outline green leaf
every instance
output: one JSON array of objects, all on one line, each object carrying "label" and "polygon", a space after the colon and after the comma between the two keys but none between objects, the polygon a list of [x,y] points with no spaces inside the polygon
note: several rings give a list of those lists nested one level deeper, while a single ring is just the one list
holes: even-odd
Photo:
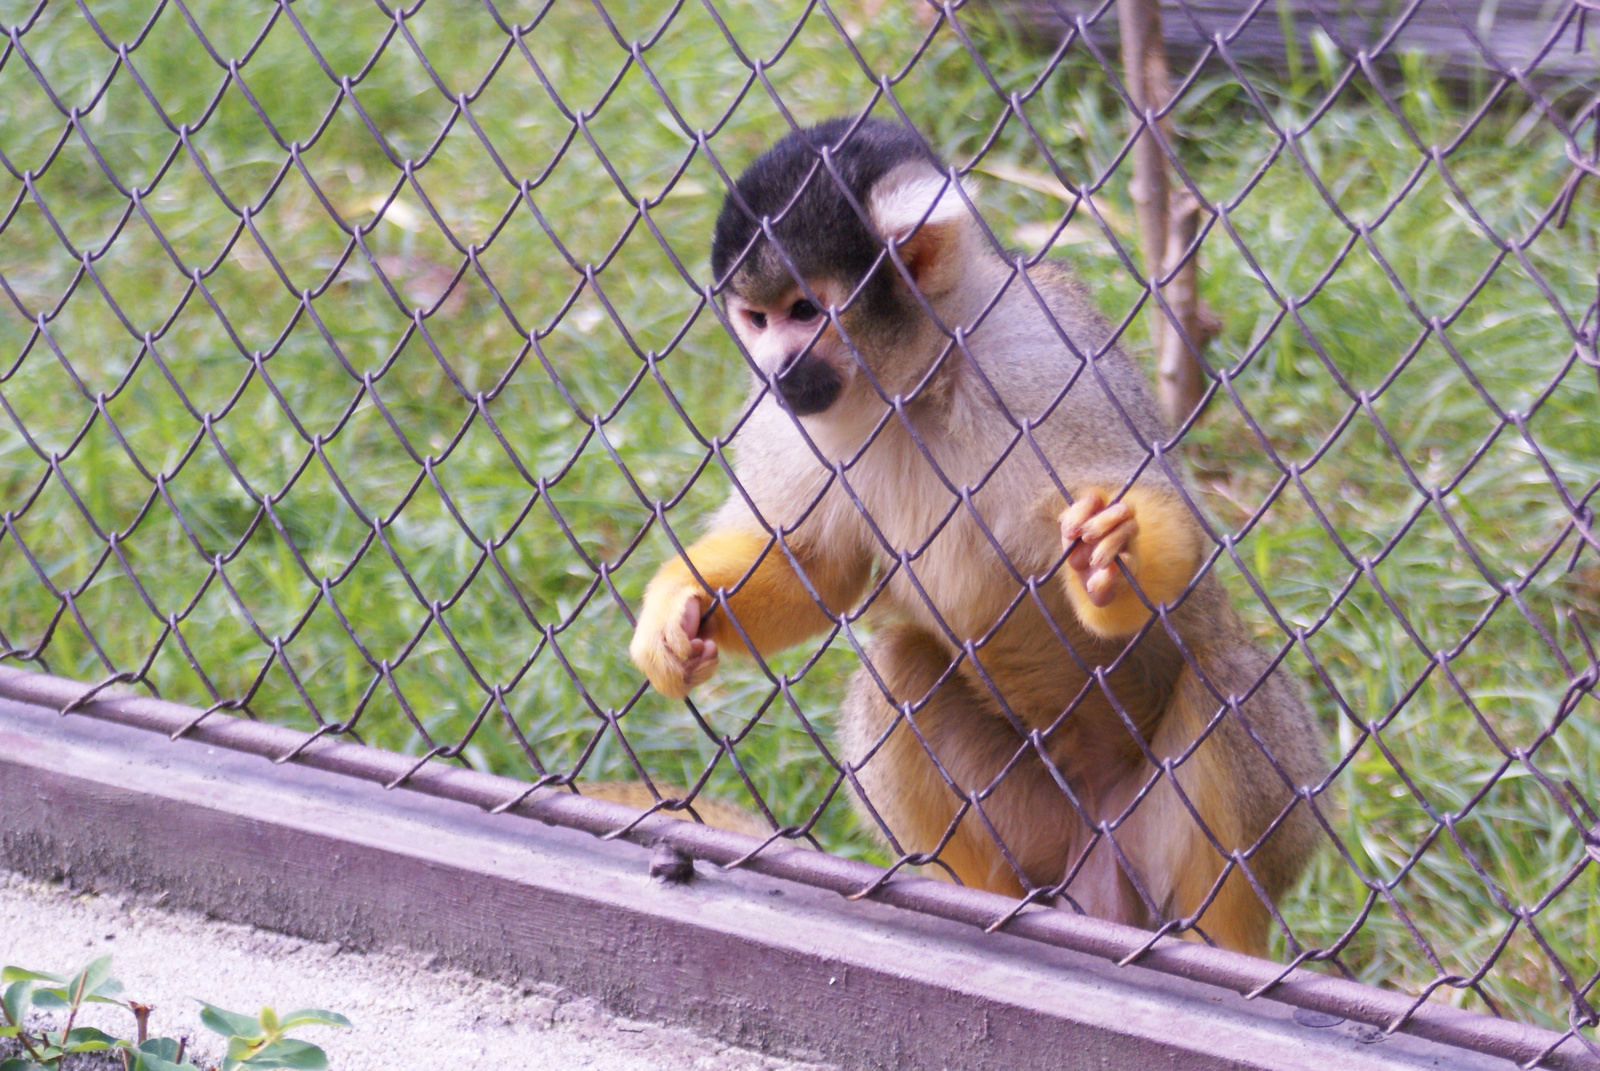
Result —
[{"label": "green leaf", "polygon": [[101,1051],[115,1047],[117,1039],[93,1027],[76,1027],[64,1038],[63,1047],[70,1052],[86,1052]]},{"label": "green leaf", "polygon": [[[280,1068],[300,1069],[300,1071],[322,1071],[328,1066],[325,1052],[315,1045],[292,1039],[281,1039],[268,1044],[249,1057],[232,1062],[232,1067],[253,1069]],[[223,1071],[233,1071],[226,1062]]]},{"label": "green leaf", "polygon": [[18,1026],[0,1026],[0,1038],[17,1037],[20,1033],[22,1029]]},{"label": "green leaf", "polygon": [[139,1054],[133,1057],[131,1067],[133,1071],[185,1071],[185,1069],[192,1069],[196,1066],[187,1062],[180,1065],[153,1055],[145,1054]]},{"label": "green leaf", "polygon": [[167,1037],[158,1037],[148,1039],[134,1048],[130,1046],[133,1051],[146,1055],[153,1056],[168,1062],[177,1063],[181,1046],[179,1039]]},{"label": "green leaf", "polygon": [[149,1039],[137,1046],[128,1041],[119,1041],[116,1047],[134,1056],[131,1065],[132,1071],[198,1071],[195,1064],[187,1060],[177,1063],[181,1044],[177,1039],[162,1037]]},{"label": "green leaf", "polygon": [[234,1038],[259,1039],[265,1036],[259,1021],[252,1017],[224,1010],[200,1000],[202,1007],[201,1020],[207,1028],[225,1037]]},{"label": "green leaf", "polygon": [[130,1066],[131,1071],[199,1071],[187,1059],[178,1064],[178,1051],[179,1043],[177,1037],[151,1037],[137,1046],[130,1041],[117,1041],[117,1048],[134,1056]]},{"label": "green leaf", "polygon": [[12,966],[6,966],[0,973],[0,984],[10,983],[20,981],[44,981],[56,983],[63,983],[67,980],[61,976],[45,973],[31,971]]},{"label": "green leaf", "polygon": [[5,1019],[15,1025],[20,1026],[33,1002],[34,980],[15,980],[6,989],[0,1001]]},{"label": "green leaf", "polygon": [[232,1036],[229,1041],[224,1066],[225,1070],[231,1063],[237,1066],[241,1066],[258,1052],[266,1043],[264,1038],[251,1039],[238,1036]]},{"label": "green leaf", "polygon": [[70,1002],[64,988],[47,988],[45,989],[36,989],[33,994],[32,1001],[35,1007],[49,1009],[70,1008]]},{"label": "green leaf", "polygon": [[122,990],[121,983],[110,976],[111,956],[103,956],[94,960],[79,971],[66,986],[68,999],[80,1003],[90,1001],[104,1003],[115,1002],[109,999]]},{"label": "green leaf", "polygon": [[287,1031],[295,1027],[305,1025],[327,1025],[345,1027],[353,1027],[351,1021],[341,1014],[325,1010],[308,1008],[290,1012],[283,1016],[280,1023],[280,1029]]},{"label": "green leaf", "polygon": [[14,1058],[0,1062],[0,1071],[50,1071],[42,1065],[25,1058]]}]

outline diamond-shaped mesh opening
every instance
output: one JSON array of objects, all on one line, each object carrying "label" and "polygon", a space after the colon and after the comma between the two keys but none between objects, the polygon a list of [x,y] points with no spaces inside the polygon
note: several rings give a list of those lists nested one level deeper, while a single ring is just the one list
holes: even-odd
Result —
[{"label": "diamond-shaped mesh opening", "polygon": [[[90,682],[114,677],[162,696],[537,782],[729,819],[840,854],[1249,950],[1569,1033],[1565,1045],[1593,1045],[1600,837],[1600,542],[1600,389],[1593,5],[1169,5],[1162,10],[1172,101],[1145,125],[1112,5],[998,2],[941,8],[892,0],[467,4],[0,3],[0,657]],[[707,239],[732,177],[794,126],[859,112],[915,126],[963,179],[1022,296],[1064,260],[1105,320],[1079,352],[1155,368],[1174,317],[1199,312],[1145,247],[1151,174],[1200,203],[1192,259],[1207,326],[1202,413],[1167,412],[1179,443],[1097,474],[1109,494],[1179,478],[1203,530],[1200,574],[1162,618],[1108,647],[1073,625],[1060,589],[1074,569],[1054,539],[1019,544],[1007,474],[1047,461],[1052,486],[1078,496],[1080,474],[1039,430],[1099,373],[1031,393],[1012,416],[1042,421],[964,450],[888,406],[815,489],[856,525],[863,589],[816,615],[810,637],[753,661],[730,658],[684,702],[651,689],[626,653],[658,565],[685,555],[724,500],[762,505],[748,462],[779,410],[732,334]],[[921,480],[915,524],[872,486],[875,458],[892,449]],[[714,585],[741,628],[761,625],[761,582],[741,568]],[[1222,786],[1247,782],[1267,805],[1241,829],[1205,821]],[[809,553],[793,516],[749,552],[783,573]],[[1256,731],[1302,694],[1323,739]],[[1202,604],[1223,592],[1242,618],[1219,660]],[[1192,828],[1190,863],[1149,864],[1152,836]],[[1048,648],[1039,689],[1018,688],[1017,635]],[[1255,946],[1217,923],[1239,906],[1271,921]],[[972,319],[1043,314],[991,287]],[[961,576],[1016,590],[980,616]],[[1304,866],[1272,863],[1274,838],[1309,837]],[[1186,730],[1162,736],[1161,711],[1186,686]],[[963,335],[942,361],[976,362]]]}]

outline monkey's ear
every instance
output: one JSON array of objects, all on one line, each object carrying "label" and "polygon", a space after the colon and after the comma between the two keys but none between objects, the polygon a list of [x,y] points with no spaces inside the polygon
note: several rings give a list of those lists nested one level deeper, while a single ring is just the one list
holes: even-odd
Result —
[{"label": "monkey's ear", "polygon": [[868,206],[874,227],[885,240],[899,243],[899,255],[919,291],[931,297],[946,291],[958,280],[964,259],[963,239],[971,226],[970,210],[954,180],[933,170],[920,168],[915,171],[890,173],[874,187]]}]

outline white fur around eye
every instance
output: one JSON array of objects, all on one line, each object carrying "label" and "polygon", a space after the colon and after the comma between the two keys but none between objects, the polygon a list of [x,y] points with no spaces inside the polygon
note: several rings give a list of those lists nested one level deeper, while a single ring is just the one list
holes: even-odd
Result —
[{"label": "white fur around eye", "polygon": [[887,238],[903,238],[921,224],[937,225],[960,218],[969,209],[955,183],[945,176],[924,168],[891,174],[877,184],[872,193],[869,209],[873,222],[879,233]]}]

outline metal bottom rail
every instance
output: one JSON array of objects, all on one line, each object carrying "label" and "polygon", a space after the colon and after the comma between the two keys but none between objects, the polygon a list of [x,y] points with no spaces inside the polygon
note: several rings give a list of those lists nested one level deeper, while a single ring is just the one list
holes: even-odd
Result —
[{"label": "metal bottom rail", "polygon": [[1454,1008],[1410,996],[1169,937],[1155,939],[1147,931],[1044,906],[1023,909],[1009,898],[920,877],[887,874],[884,868],[655,814],[643,816],[630,808],[558,790],[530,791],[527,783],[361,745],[152,698],[115,694],[107,688],[0,666],[0,697],[325,771],[364,781],[647,846],[664,842],[697,859],[977,927],[991,929],[1121,964],[1133,963],[1150,970],[1378,1028],[1557,1071],[1600,1071],[1600,1059],[1582,1038]]}]

